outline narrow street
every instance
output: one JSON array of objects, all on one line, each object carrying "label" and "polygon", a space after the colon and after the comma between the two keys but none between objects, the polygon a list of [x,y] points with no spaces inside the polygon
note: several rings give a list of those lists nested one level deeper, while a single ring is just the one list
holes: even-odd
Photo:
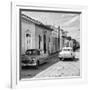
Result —
[{"label": "narrow street", "polygon": [[76,57],[76,59],[74,60],[67,60],[63,61],[59,60],[58,56],[57,58],[58,54],[54,55],[49,59],[48,58],[48,62],[41,65],[40,65],[38,69],[36,69],[33,67],[24,67],[21,72],[21,77],[25,79],[26,78],[30,78],[28,79],[33,78],[31,79],[36,78],[49,78],[47,77],[51,78],[54,77],[58,77],[73,76],[80,76],[80,64],[79,55],[79,51],[77,51],[76,53],[75,51]]}]

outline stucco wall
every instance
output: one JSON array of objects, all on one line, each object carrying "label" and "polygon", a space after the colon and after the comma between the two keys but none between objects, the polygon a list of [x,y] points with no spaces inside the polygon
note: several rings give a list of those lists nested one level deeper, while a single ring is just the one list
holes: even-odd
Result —
[{"label": "stucco wall", "polygon": [[27,48],[25,44],[26,44],[25,38],[26,40],[25,36],[25,32],[26,34],[27,30],[29,30],[31,34],[31,44],[29,48],[32,48],[30,49],[35,48],[35,24],[34,24],[31,22],[29,22],[25,20],[22,18],[21,21],[21,54],[24,54]]},{"label": "stucco wall", "polygon": [[[58,32],[52,31],[40,26],[33,23],[29,21],[29,22],[23,19],[21,19],[21,53],[24,54],[27,49],[37,49],[41,49],[44,53],[44,33],[46,36],[46,54],[51,53],[58,51],[59,47],[58,49],[59,45],[58,47]],[[28,45],[28,48],[27,48],[27,44],[25,43],[27,43],[26,39],[25,34],[27,31],[31,33],[31,43],[32,44]],[[62,47],[61,42],[62,44],[62,40],[60,37],[60,49]],[[41,38],[40,47],[39,46],[39,34]]]},{"label": "stucco wall", "polygon": [[51,53],[53,53],[59,51],[58,38],[58,32],[56,31],[52,31],[51,42]]},{"label": "stucco wall", "polygon": [[35,44],[37,49],[39,49],[39,34],[41,37],[41,42],[40,46],[41,44],[40,49],[44,51],[44,39],[43,36],[45,32],[46,35],[46,53],[48,53],[49,47],[49,39],[51,34],[51,30],[50,32],[49,30],[44,28],[37,25],[35,25]]}]

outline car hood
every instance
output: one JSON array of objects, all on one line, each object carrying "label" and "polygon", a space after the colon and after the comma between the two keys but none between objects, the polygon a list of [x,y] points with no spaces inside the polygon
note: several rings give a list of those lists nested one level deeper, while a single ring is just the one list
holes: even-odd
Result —
[{"label": "car hood", "polygon": [[38,55],[23,55],[22,58],[22,60],[29,60],[33,58],[38,58],[40,56]]}]

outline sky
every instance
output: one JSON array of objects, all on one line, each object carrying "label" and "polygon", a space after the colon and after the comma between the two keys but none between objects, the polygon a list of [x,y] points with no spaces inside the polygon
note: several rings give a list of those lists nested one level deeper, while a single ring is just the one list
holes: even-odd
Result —
[{"label": "sky", "polygon": [[63,13],[49,12],[41,12],[37,11],[39,12],[33,11],[22,11],[22,13],[32,18],[41,22],[46,25],[54,25],[56,27],[60,26],[64,31],[68,31],[68,34],[66,35],[70,36],[78,41],[80,41],[80,14],[72,13]]}]

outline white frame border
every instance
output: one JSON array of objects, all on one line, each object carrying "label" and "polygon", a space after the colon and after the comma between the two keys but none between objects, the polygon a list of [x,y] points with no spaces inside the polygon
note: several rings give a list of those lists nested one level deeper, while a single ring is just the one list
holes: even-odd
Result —
[{"label": "white frame border", "polygon": [[[36,3],[19,2],[12,2],[11,5],[11,87],[14,88],[30,87],[41,86],[39,87],[44,86],[48,86],[48,85],[52,86],[56,84],[57,82],[57,86],[58,85],[62,84],[60,85],[74,84],[78,84],[87,82],[87,57],[86,59],[87,55],[87,50],[85,47],[87,47],[87,6],[80,6],[64,5],[57,5],[53,4],[55,5],[50,4],[46,5],[43,3],[42,5],[40,2],[38,6]],[[80,47],[81,54],[80,52],[80,57],[82,61],[81,64],[81,78],[73,78],[73,80],[69,78],[68,79],[50,80],[38,80],[38,82],[36,81],[20,81],[19,78],[19,31],[18,33],[19,29],[19,8],[28,9],[28,8],[32,9],[49,10],[54,10],[59,11],[57,10],[61,11],[59,10],[67,11],[71,11],[82,12],[81,17],[81,24],[80,39],[81,37],[80,41],[81,49]],[[23,7],[23,5],[25,6],[27,7]]]}]

